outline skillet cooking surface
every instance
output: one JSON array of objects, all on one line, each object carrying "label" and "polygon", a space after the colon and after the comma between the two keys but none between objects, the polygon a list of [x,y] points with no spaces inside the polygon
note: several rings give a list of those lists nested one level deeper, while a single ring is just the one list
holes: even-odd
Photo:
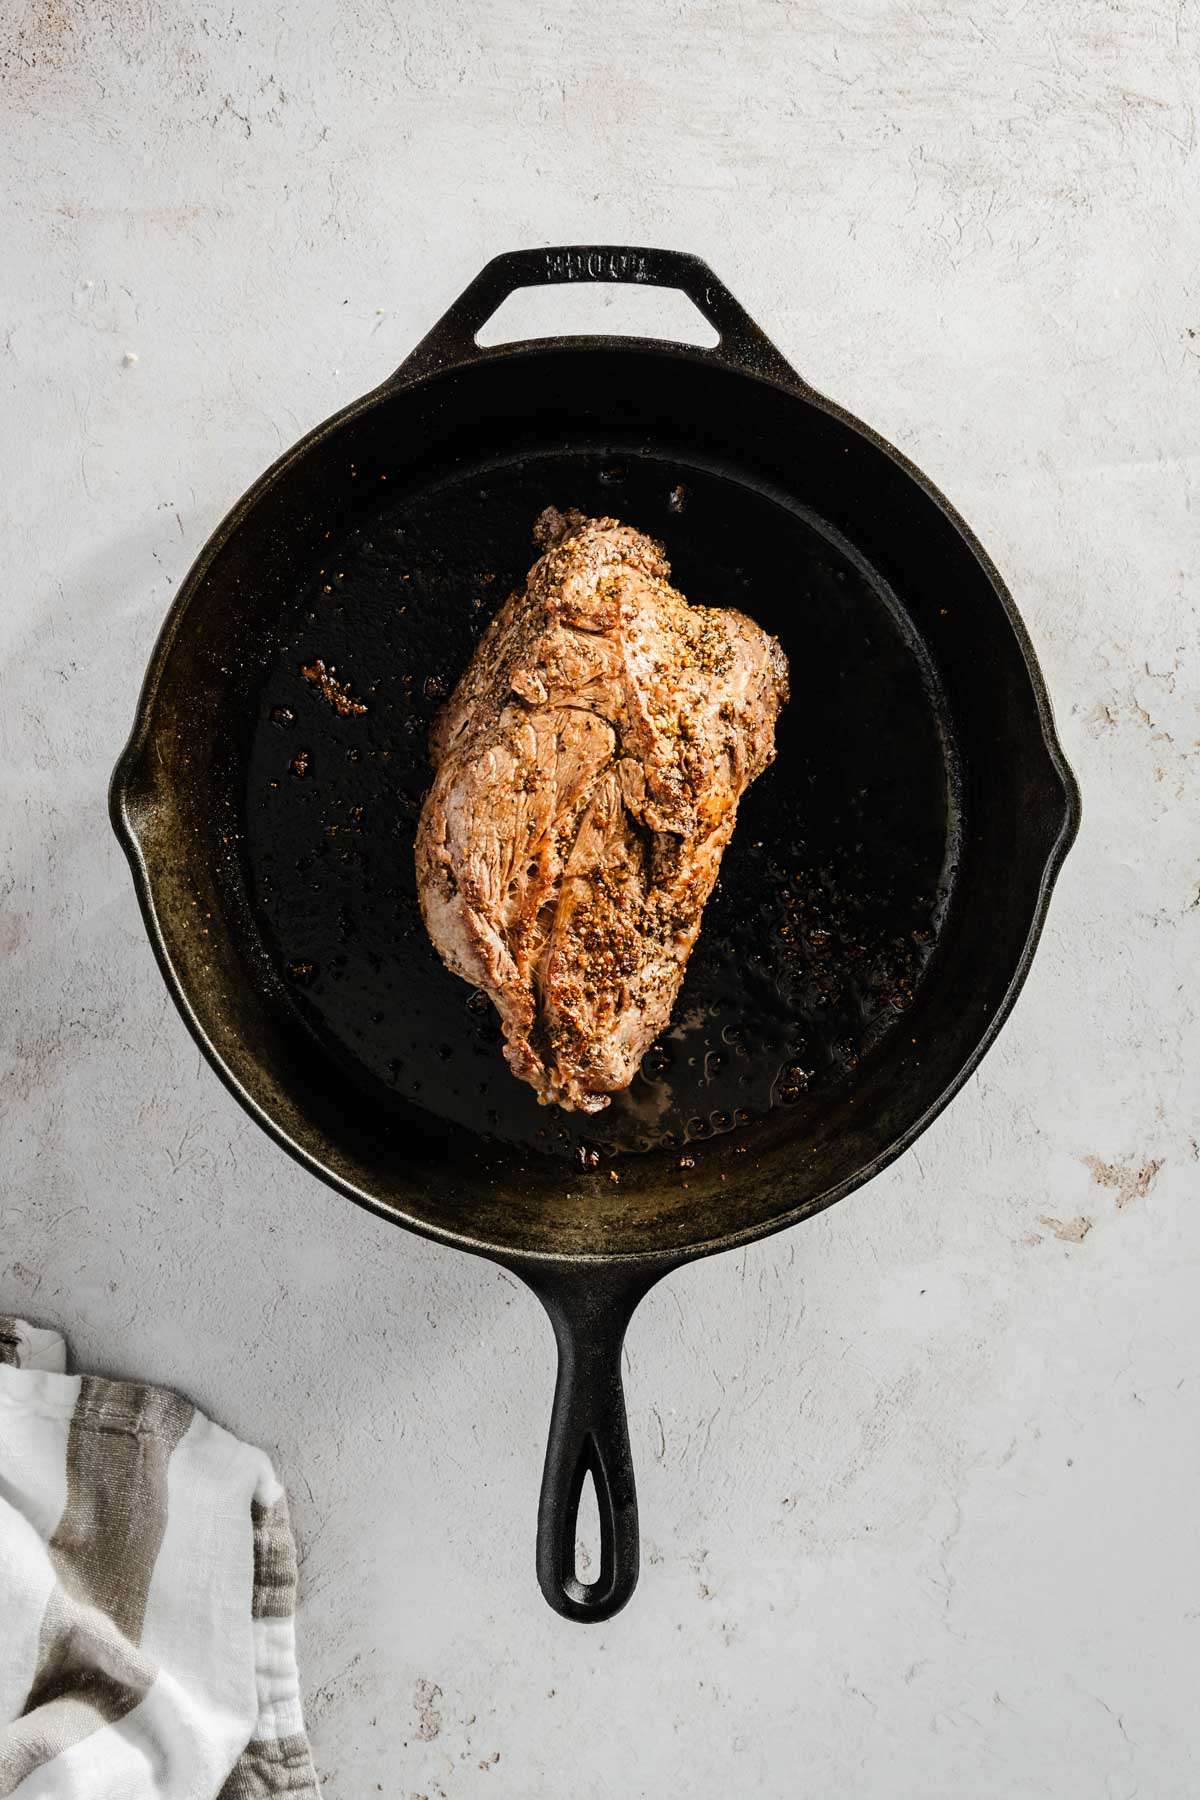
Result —
[{"label": "skillet cooking surface", "polygon": [[[821,1111],[834,1084],[853,1083],[857,1061],[898,1023],[934,945],[946,909],[959,833],[960,787],[945,706],[927,653],[887,586],[841,536],[792,501],[696,461],[610,441],[471,465],[363,508],[336,532],[295,598],[250,715],[243,753],[243,850],[261,938],[311,1042],[386,1112],[410,1102],[440,1120],[510,1144],[579,1160],[684,1144],[731,1131],[775,1107]],[[545,1108],[506,1069],[493,1005],[445,969],[427,937],[417,906],[411,845],[430,772],[426,749],[429,725],[498,604],[523,578],[534,556],[531,523],[547,503],[615,516],[665,540],[676,584],[692,602],[739,606],[780,637],[790,660],[792,699],[780,722],[777,763],[748,791],[669,1029],[650,1051],[632,1088],[592,1117]],[[365,711],[340,709],[300,672],[320,658]]]}]

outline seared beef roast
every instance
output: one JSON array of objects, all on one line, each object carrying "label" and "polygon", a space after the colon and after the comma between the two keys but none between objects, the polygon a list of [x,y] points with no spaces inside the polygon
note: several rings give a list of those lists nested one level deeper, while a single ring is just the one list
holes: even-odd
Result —
[{"label": "seared beef roast", "polygon": [[490,625],[430,737],[436,776],[422,812],[416,845],[418,887],[427,928],[447,967],[489,994],[501,1017],[508,1063],[546,1102],[593,1113],[631,1082],[648,1047],[669,1019],[743,792],[773,759],[775,723],[787,694],[787,666],[778,642],[738,611],[691,606],[671,585],[662,546],[629,526],[549,509],[537,520],[533,536],[544,552]]}]

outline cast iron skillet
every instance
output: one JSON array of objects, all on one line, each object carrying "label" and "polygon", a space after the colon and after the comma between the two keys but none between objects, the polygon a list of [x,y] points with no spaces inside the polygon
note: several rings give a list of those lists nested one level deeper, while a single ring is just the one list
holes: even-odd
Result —
[{"label": "cast iron skillet", "polygon": [[[975,1070],[1023,983],[1080,807],[1031,646],[1000,576],[953,508],[904,457],[797,377],[703,262],[673,251],[579,248],[516,252],[490,263],[392,378],[312,432],[263,476],[217,529],[182,586],[152,656],[132,737],[113,777],[112,813],[164,977],[199,1046],[245,1108],[310,1171],[385,1218],[514,1270],[546,1305],[560,1352],[538,1528],[537,1574],[548,1603],[573,1620],[610,1617],[637,1582],[639,1529],[619,1362],[624,1332],[638,1300],[669,1270],[803,1220],[867,1181],[912,1143]],[[546,503],[614,514],[665,539],[679,587],[694,601],[738,604],[783,638],[794,680],[774,768],[748,794],[674,1019],[627,1095],[590,1120],[540,1109],[502,1065],[491,1006],[443,970],[416,913],[411,842],[428,773],[426,730],[492,611],[532,561],[531,522]],[[475,333],[514,288],[584,279],[679,287],[720,333],[713,351],[642,339],[562,338],[480,349]],[[575,1514],[590,1473],[602,1520],[599,1576],[577,1577]],[[342,685],[321,687],[318,658]]]}]

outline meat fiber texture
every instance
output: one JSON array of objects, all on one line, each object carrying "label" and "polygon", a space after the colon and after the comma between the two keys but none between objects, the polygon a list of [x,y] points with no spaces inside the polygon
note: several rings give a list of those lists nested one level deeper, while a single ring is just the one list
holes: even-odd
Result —
[{"label": "meat fiber texture", "polygon": [[776,720],[787,696],[787,665],[779,643],[741,612],[690,605],[669,583],[670,567],[659,542],[616,520],[548,509],[537,519],[533,537],[544,553],[496,615],[430,735],[435,778],[422,811],[416,842],[417,886],[429,935],[449,969],[491,996],[501,1019],[508,1065],[547,1104],[594,1113],[631,1082],[649,1045],[668,1024],[745,788],[773,761]]}]

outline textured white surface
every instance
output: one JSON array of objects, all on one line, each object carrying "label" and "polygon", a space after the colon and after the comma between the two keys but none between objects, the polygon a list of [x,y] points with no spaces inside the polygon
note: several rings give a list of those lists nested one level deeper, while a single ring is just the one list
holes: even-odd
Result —
[{"label": "textured white surface", "polygon": [[[67,1329],[79,1366],[171,1383],[272,1456],[289,1485],[303,1561],[300,1634],[308,1716],[331,1800],[663,1796],[949,1800],[1193,1800],[1200,1787],[1194,1704],[1200,1654],[1197,974],[1197,494],[1200,334],[1195,0],[935,8],[878,0],[827,7],[568,0],[544,10],[463,1],[7,0],[0,32],[5,183],[0,432],[3,1169],[0,1306]],[[532,1522],[551,1382],[551,1339],[531,1300],[493,1269],[403,1236],[320,1187],[260,1136],[201,1063],[161,986],[104,813],[105,787],[164,608],[194,553],[233,498],[299,432],[387,373],[491,253],[534,241],[661,241],[705,254],[788,357],[923,465],[972,521],[1009,580],[1040,652],[1086,812],[1025,997],[982,1072],[906,1160],[800,1231],[675,1277],[645,1303],[629,1336],[628,1381],[647,1547],[642,1587],[626,1615],[588,1632],[551,1616],[532,1583]]]}]

